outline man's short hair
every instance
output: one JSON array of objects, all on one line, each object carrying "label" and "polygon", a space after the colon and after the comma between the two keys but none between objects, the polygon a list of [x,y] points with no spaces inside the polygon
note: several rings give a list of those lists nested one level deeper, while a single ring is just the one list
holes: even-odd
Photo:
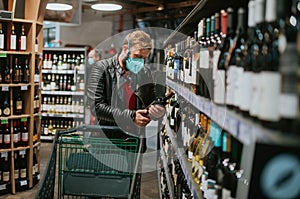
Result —
[{"label": "man's short hair", "polygon": [[151,39],[150,35],[141,30],[136,30],[132,32],[128,34],[127,34],[123,41],[123,45],[129,45],[131,49],[133,47],[139,49],[147,49],[151,50],[153,47],[153,43]]}]

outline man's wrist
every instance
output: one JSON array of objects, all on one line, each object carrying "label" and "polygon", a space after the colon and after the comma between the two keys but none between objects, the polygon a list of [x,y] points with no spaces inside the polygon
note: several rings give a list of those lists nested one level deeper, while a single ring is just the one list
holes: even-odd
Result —
[{"label": "man's wrist", "polygon": [[135,122],[136,112],[134,109],[131,114],[131,118],[133,122]]}]

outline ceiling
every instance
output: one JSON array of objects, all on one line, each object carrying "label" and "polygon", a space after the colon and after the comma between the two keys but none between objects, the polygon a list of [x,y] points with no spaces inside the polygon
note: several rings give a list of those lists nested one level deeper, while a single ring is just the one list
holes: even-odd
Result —
[{"label": "ceiling", "polygon": [[[116,16],[127,15],[131,15],[135,21],[136,27],[162,27],[171,29],[175,29],[190,12],[198,4],[199,0],[189,0],[185,1],[181,0],[105,0],[105,3],[111,3],[115,2],[123,6],[122,10],[116,11],[106,12],[102,11],[101,14],[103,17]],[[45,16],[45,20],[51,21],[71,23],[74,19],[76,15],[79,15],[87,10],[92,10],[91,5],[96,4],[94,3],[104,2],[104,0],[82,0],[80,3],[80,0],[67,0],[74,6],[72,10],[62,12],[52,11],[46,10]],[[58,2],[62,2],[66,0],[49,0],[49,2],[53,1]],[[77,9],[81,6],[81,9]],[[99,10],[94,12],[100,12]]]}]

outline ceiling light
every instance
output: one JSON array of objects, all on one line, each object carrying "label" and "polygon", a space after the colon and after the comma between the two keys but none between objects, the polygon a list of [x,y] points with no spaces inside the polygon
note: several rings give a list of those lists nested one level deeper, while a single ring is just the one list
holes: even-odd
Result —
[{"label": "ceiling light", "polygon": [[71,5],[63,3],[47,3],[46,9],[50,10],[59,11],[64,11],[71,10],[73,7]]},{"label": "ceiling light", "polygon": [[121,10],[122,8],[122,6],[117,4],[109,3],[97,3],[99,4],[94,4],[90,7],[93,9],[101,11],[114,11]]}]

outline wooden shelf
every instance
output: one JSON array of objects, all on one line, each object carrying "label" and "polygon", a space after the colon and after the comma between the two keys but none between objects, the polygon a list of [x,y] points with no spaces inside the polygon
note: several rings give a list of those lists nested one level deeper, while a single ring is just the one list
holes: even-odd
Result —
[{"label": "wooden shelf", "polygon": [[[13,144],[11,144],[11,148],[5,149],[0,149],[0,152],[12,152],[26,150],[28,158],[27,162],[28,178],[26,181],[26,186],[23,186],[22,189],[30,189],[37,183],[33,183],[35,177],[32,172],[33,160],[33,148],[39,146],[40,142],[36,143],[32,140],[33,136],[40,136],[34,132],[35,128],[39,134],[40,126],[40,113],[35,113],[33,107],[33,101],[35,93],[35,88],[40,84],[33,81],[35,72],[35,61],[41,61],[41,59],[36,59],[40,56],[35,53],[34,45],[35,45],[36,39],[40,45],[42,45],[43,35],[43,21],[47,0],[25,0],[21,1],[17,0],[6,0],[8,6],[6,10],[12,13],[11,19],[0,19],[1,22],[5,24],[5,31],[11,31],[12,24],[24,25],[27,43],[26,41],[27,48],[26,51],[0,51],[1,58],[10,59],[15,56],[26,56],[26,59],[29,59],[30,66],[31,81],[28,83],[22,83],[16,84],[12,83],[8,84],[0,84],[0,90],[6,92],[10,99],[10,107],[13,111],[13,98],[16,87],[21,89],[21,91],[25,91],[23,97],[26,98],[24,106],[25,112],[27,114],[17,115],[11,115],[7,117],[0,117],[0,121],[27,118],[27,123],[29,132],[29,141],[28,146],[13,148]],[[15,167],[13,159],[13,152],[10,156],[11,164],[11,171],[12,175],[8,188],[10,193],[15,194],[19,189],[17,183],[23,183],[18,180],[14,179],[13,172]],[[10,60],[9,63],[10,71],[13,67],[13,64]],[[9,41],[8,39],[5,46],[8,46]],[[8,122],[12,125],[12,121]],[[11,136],[14,134],[11,131]],[[41,73],[39,75],[41,78]]]}]

